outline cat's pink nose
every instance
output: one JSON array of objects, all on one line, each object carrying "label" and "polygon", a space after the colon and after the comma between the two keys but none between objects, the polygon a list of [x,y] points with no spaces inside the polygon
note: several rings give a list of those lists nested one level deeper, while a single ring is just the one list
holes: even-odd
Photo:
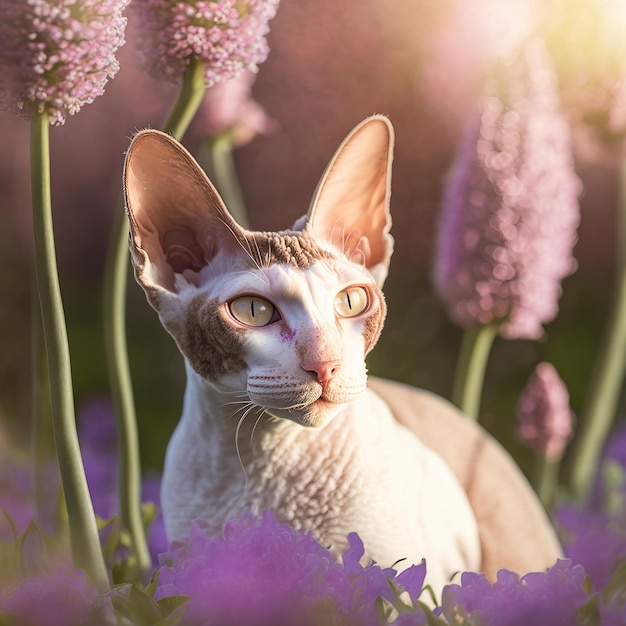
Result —
[{"label": "cat's pink nose", "polygon": [[330,381],[339,369],[341,364],[340,360],[330,360],[328,361],[312,361],[303,363],[302,366],[305,371],[314,372],[317,376],[318,382],[323,383]]}]

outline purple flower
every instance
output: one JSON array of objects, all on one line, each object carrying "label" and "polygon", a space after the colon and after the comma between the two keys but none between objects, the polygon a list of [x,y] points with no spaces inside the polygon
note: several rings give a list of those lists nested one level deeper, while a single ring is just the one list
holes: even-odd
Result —
[{"label": "purple flower", "polygon": [[35,112],[48,114],[53,125],[63,125],[67,116],[77,113],[83,105],[103,94],[106,82],[120,69],[114,53],[123,45],[126,20],[121,14],[130,0],[0,0],[0,108],[8,108],[28,119]]},{"label": "purple flower", "polygon": [[626,559],[626,525],[623,517],[615,516],[599,510],[585,509],[570,505],[559,505],[555,511],[554,516],[555,523],[566,556],[574,562],[583,566],[588,574],[595,590],[603,589],[617,569]]},{"label": "purple flower", "polygon": [[517,407],[517,430],[520,440],[539,453],[556,460],[561,457],[572,432],[572,414],[569,404],[569,394],[565,385],[554,368],[550,363],[544,362],[538,365],[528,381],[520,397]]},{"label": "purple flower", "polygon": [[530,624],[550,624],[550,626],[570,626],[575,623],[575,612],[590,600],[583,587],[585,572],[581,565],[572,566],[570,560],[558,560],[555,565],[546,572],[533,572],[521,577],[507,570],[499,570],[495,584],[491,584],[482,574],[466,572],[461,575],[461,585],[449,585],[444,588],[442,596],[442,612],[450,624],[463,624],[479,626],[526,626]]},{"label": "purple flower", "polygon": [[[174,545],[170,553],[162,556],[155,599],[179,594],[191,596],[186,606],[185,624],[203,624],[258,625],[319,624],[326,623],[374,626],[380,623],[377,613],[379,597],[394,603],[393,585],[400,588],[404,585],[413,601],[421,591],[425,573],[425,565],[416,566],[397,576],[394,570],[383,570],[376,565],[362,566],[363,545],[355,534],[349,536],[350,547],[343,559],[343,566],[334,562],[329,551],[321,546],[310,534],[297,531],[288,525],[280,523],[266,510],[260,520],[246,514],[228,523],[222,536],[209,539],[198,521],[193,525],[189,541]],[[425,624],[422,609],[416,608],[411,619],[401,623]]]},{"label": "purple flower", "polygon": [[562,503],[556,509],[553,517],[566,556],[585,568],[595,589],[599,591],[605,588],[614,574],[626,561],[626,425],[622,422],[609,437],[595,479],[594,489],[588,502],[582,505]]},{"label": "purple flower", "polygon": [[470,124],[447,184],[438,235],[433,277],[436,290],[446,303],[450,317],[463,328],[501,320],[500,334],[509,338],[537,338],[543,334],[542,326],[557,314],[561,280],[576,269],[572,253],[579,221],[578,196],[581,186],[574,172],[568,124],[559,111],[555,90],[555,79],[541,44],[533,39],[524,47],[521,55],[502,65],[485,98],[481,116]]},{"label": "purple flower", "polygon": [[9,623],[20,626],[97,626],[111,623],[110,607],[106,599],[101,597],[83,570],[67,573],[60,566],[54,573],[25,578],[9,588],[0,591],[0,611],[10,617]]},{"label": "purple flower", "polygon": [[265,36],[269,30],[268,23],[275,15],[280,0],[191,0],[174,2],[169,0],[135,0],[134,4],[137,10],[138,26],[143,36],[140,42],[140,51],[145,69],[156,79],[173,81],[179,78],[186,70],[191,60],[196,59],[204,65],[204,76],[207,86],[233,78],[244,69],[257,70],[257,66],[265,60],[269,52]]}]

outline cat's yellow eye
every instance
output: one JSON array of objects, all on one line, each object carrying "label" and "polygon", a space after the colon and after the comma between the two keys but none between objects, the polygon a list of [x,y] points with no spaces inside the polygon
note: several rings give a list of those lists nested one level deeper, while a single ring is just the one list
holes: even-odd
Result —
[{"label": "cat's yellow eye", "polygon": [[346,318],[353,317],[363,312],[368,307],[368,302],[367,291],[362,287],[354,286],[343,290],[336,295],[334,302],[334,307],[337,314]]},{"label": "cat's yellow eye", "polygon": [[280,319],[277,311],[272,303],[262,298],[254,296],[243,296],[237,298],[230,302],[229,307],[230,311],[234,318],[243,324],[254,327],[262,327]]}]

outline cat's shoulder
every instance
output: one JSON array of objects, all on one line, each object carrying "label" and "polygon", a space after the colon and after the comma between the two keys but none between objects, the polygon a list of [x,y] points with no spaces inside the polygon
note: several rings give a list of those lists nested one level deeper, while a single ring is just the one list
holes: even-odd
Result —
[{"label": "cat's shoulder", "polygon": [[370,377],[368,384],[371,390],[383,399],[388,406],[396,420],[413,432],[425,445],[439,454],[451,468],[467,490],[470,477],[474,480],[478,479],[477,473],[487,472],[491,478],[501,469],[508,476],[519,471],[512,460],[499,443],[477,423],[466,416],[450,402],[434,393],[405,384],[374,377]]}]

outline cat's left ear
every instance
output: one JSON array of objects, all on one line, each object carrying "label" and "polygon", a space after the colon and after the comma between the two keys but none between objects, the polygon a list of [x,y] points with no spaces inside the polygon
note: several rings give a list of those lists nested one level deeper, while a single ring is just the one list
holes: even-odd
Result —
[{"label": "cat's left ear", "polygon": [[329,163],[316,189],[304,226],[316,239],[324,241],[341,251],[352,261],[363,264],[381,287],[387,275],[394,242],[389,232],[391,227],[390,204],[391,169],[393,156],[394,133],[392,123],[385,116],[377,115],[366,119],[354,128],[342,143]]}]

